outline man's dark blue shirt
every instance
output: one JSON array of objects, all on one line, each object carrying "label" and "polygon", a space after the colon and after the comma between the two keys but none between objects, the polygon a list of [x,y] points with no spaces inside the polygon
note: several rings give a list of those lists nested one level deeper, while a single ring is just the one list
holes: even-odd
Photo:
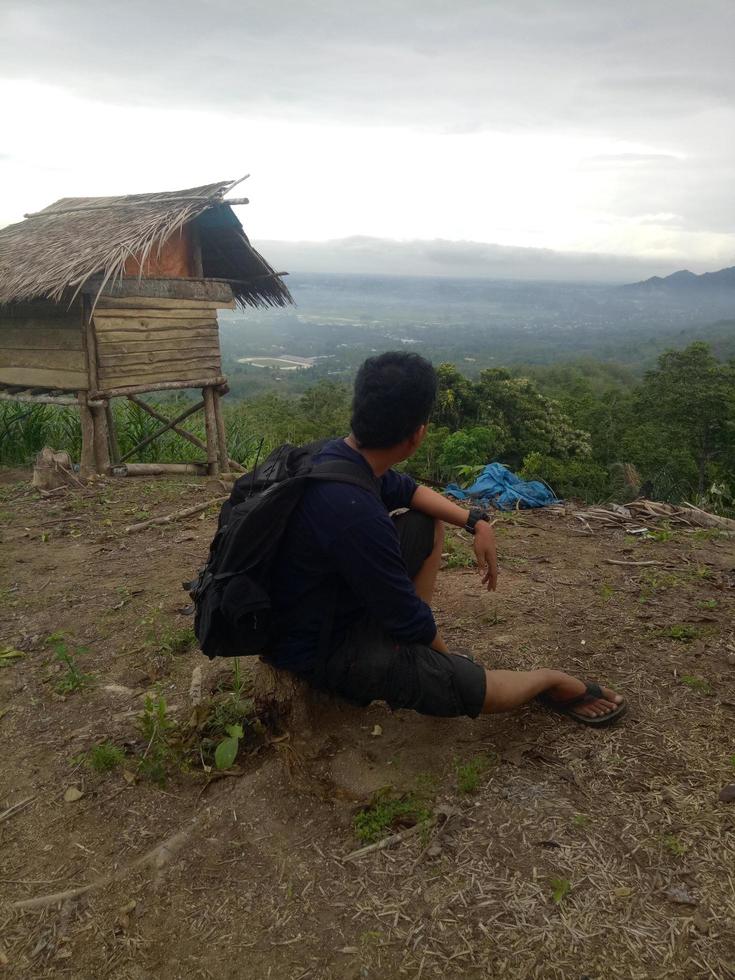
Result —
[{"label": "man's dark blue shirt", "polygon": [[[401,554],[398,535],[388,512],[409,506],[418,484],[408,476],[389,469],[380,479],[380,499],[363,488],[344,483],[308,482],[303,495],[288,524],[276,561],[270,594],[276,623],[293,621],[275,644],[270,660],[277,666],[300,672],[311,671],[317,654],[322,624],[334,603],[335,612],[330,641],[332,650],[343,642],[348,628],[367,614],[398,642],[431,644],[437,632],[431,609],[416,593]],[[328,443],[314,459],[315,463],[347,460],[365,468],[367,476],[373,476],[371,468],[362,455],[339,439]]]}]

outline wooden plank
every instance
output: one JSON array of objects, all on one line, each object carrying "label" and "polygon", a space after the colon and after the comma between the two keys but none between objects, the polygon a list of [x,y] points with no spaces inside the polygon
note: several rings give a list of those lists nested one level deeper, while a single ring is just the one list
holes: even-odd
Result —
[{"label": "wooden plank", "polygon": [[158,337],[148,340],[107,341],[98,345],[98,356],[106,355],[143,353],[152,351],[161,352],[173,352],[185,349],[191,351],[204,351],[209,350],[219,354],[220,350],[216,337],[208,337],[204,337],[159,339]]},{"label": "wooden plank", "polygon": [[43,350],[82,350],[82,333],[78,323],[73,329],[62,327],[51,327],[46,324],[37,323],[32,326],[28,323],[22,327],[8,326],[0,323],[0,348]]},{"label": "wooden plank", "polygon": [[174,330],[157,332],[131,331],[116,331],[98,335],[98,346],[101,351],[116,343],[140,343],[147,347],[160,348],[170,346],[176,347],[204,341],[209,344],[219,346],[219,338],[217,333],[207,328],[198,328],[191,331],[178,331]]},{"label": "wooden plank", "polygon": [[35,367],[0,367],[0,383],[6,384],[39,386],[67,391],[87,390],[88,386],[86,371],[68,371]]},{"label": "wooden plank", "polygon": [[205,331],[214,336],[218,335],[217,325],[213,321],[207,320],[185,321],[141,321],[137,320],[125,321],[121,319],[112,321],[97,321],[96,330],[98,338],[103,341],[105,336],[113,332],[122,331],[129,333],[151,334],[160,333],[177,333],[183,337],[192,336],[192,331]]},{"label": "wooden plank", "polygon": [[141,375],[141,381],[146,379],[149,375],[153,376],[166,374],[171,380],[177,380],[177,371],[185,371],[194,370],[199,372],[198,377],[208,376],[211,368],[218,372],[220,367],[220,358],[209,355],[201,358],[196,357],[183,360],[171,361],[165,360],[137,365],[131,365],[125,362],[114,365],[105,365],[102,371],[105,378],[114,379],[123,374],[130,375],[137,373]]},{"label": "wooden plank", "polygon": [[218,337],[217,328],[207,321],[196,321],[192,326],[169,325],[148,327],[132,324],[130,326],[124,325],[121,320],[122,325],[109,329],[98,330],[97,335],[99,342],[103,343],[116,333],[123,333],[137,339],[155,338],[157,336],[177,336],[183,339],[194,337],[198,335],[214,338]]},{"label": "wooden plank", "polygon": [[80,350],[34,350],[10,348],[0,348],[0,368],[8,367],[27,368],[48,368],[76,371],[85,370],[85,361],[84,352]]},{"label": "wooden plank", "polygon": [[105,368],[101,370],[99,382],[101,390],[131,386],[145,385],[168,381],[181,382],[200,378],[209,374],[217,376],[220,369],[219,361],[212,360],[208,361],[195,360],[188,362],[178,362],[168,367],[161,366],[156,370],[141,370]]},{"label": "wooden plank", "polygon": [[127,308],[112,306],[103,308],[97,307],[94,313],[94,321],[115,318],[135,319],[140,318],[182,321],[200,319],[206,319],[216,322],[216,309],[210,306],[202,306],[195,308],[179,309],[175,308],[163,309],[154,309],[142,306],[138,306]]},{"label": "wooden plank", "polygon": [[68,299],[60,303],[56,303],[46,300],[38,300],[22,303],[13,303],[0,307],[0,322],[12,321],[14,326],[20,326],[27,322],[33,322],[45,325],[52,325],[48,322],[52,320],[55,327],[58,321],[67,321],[71,327],[81,328],[82,320],[82,305],[81,298],[77,298],[69,308]]},{"label": "wooden plank", "polygon": [[98,360],[100,367],[109,368],[120,366],[127,366],[134,368],[141,366],[165,364],[195,359],[199,359],[219,361],[219,348],[210,344],[207,348],[193,349],[189,347],[170,350],[157,350],[149,348],[142,351],[134,352],[100,353]]},{"label": "wooden plank", "polygon": [[[89,386],[92,390],[96,390],[98,386],[97,382],[98,378],[97,347],[96,333],[91,313],[91,299],[87,296],[83,296],[83,334],[87,368],[89,379]],[[106,418],[103,422],[95,423],[95,432],[100,428],[104,427],[105,431],[104,446],[107,446],[106,427]],[[95,435],[95,453],[102,448],[102,440]],[[98,454],[97,459],[98,470],[100,471],[100,458]],[[106,463],[109,467],[109,457]]]},{"label": "wooden plank", "polygon": [[[170,302],[179,303],[183,301],[216,303],[220,307],[231,307],[234,302],[231,288],[228,283],[204,278],[152,278],[140,279],[136,277],[106,284],[100,300],[106,301],[110,298],[145,298],[148,302],[157,301],[154,305]],[[101,285],[101,278],[89,279],[83,288],[85,292],[96,295]]]}]

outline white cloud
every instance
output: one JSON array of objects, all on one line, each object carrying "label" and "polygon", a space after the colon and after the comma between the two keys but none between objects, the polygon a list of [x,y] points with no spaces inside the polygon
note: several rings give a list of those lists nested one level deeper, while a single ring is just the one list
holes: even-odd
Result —
[{"label": "white cloud", "polygon": [[252,0],[130,0],[123,5],[105,0],[7,0],[0,13],[0,97],[4,106],[0,152],[0,224],[62,196],[108,194],[181,187],[252,172],[243,220],[252,238],[293,240],[365,235],[403,239],[454,239],[558,249],[670,257],[673,263],[710,266],[735,262],[735,128],[734,5],[729,1],[649,0],[639,7],[568,0],[524,0],[524,4],[479,0],[349,3],[344,0],[256,3]]}]

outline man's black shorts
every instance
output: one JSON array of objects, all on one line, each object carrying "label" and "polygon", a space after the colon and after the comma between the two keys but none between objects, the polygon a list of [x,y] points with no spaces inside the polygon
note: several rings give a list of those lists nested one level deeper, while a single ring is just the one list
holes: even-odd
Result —
[{"label": "man's black shorts", "polygon": [[[344,642],[332,652],[323,668],[320,685],[354,703],[365,706],[375,700],[385,700],[393,709],[410,708],[424,714],[445,717],[464,715],[475,717],[480,713],[485,697],[485,670],[464,656],[441,653],[421,644],[400,644],[390,637],[377,622],[366,616],[354,624]],[[434,520],[413,510],[395,518],[403,555],[410,578],[414,578],[434,547]]]}]

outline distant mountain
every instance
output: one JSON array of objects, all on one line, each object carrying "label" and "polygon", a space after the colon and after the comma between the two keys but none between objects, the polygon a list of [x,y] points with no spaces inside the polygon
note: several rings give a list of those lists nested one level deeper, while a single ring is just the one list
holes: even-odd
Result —
[{"label": "distant mountain", "polygon": [[643,281],[628,285],[626,288],[640,290],[664,290],[689,291],[735,290],[735,265],[715,272],[710,272],[697,275],[688,270],[681,270],[665,277],[655,276]]},{"label": "distant mountain", "polygon": [[631,279],[662,271],[662,261],[629,256],[555,251],[550,249],[498,245],[491,243],[439,239],[431,240],[400,240],[363,236],[354,236],[324,241],[258,240],[254,243],[275,267],[296,274],[318,274],[397,275],[555,282],[592,282],[622,284]]}]

